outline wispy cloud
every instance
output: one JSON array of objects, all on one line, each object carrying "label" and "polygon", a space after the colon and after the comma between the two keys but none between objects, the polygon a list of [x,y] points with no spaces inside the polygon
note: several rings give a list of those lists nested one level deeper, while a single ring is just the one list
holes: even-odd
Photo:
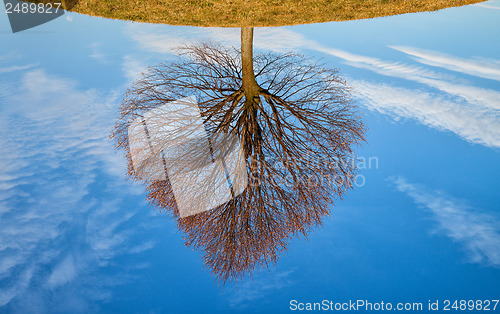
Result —
[{"label": "wispy cloud", "polygon": [[290,279],[290,275],[295,271],[294,269],[283,271],[269,274],[269,273],[262,272],[253,278],[238,285],[227,295],[230,306],[234,308],[242,308],[247,307],[248,303],[265,297],[269,294],[293,285],[293,281]]},{"label": "wispy cloud", "polygon": [[[345,60],[350,66],[366,69],[379,74],[403,79],[417,82],[437,89],[447,93],[464,99],[474,105],[500,110],[500,91],[478,87],[469,84],[457,83],[454,77],[421,67],[422,66],[411,65],[401,62],[387,61],[366,56],[352,54],[341,50],[324,48],[318,50]],[[484,72],[480,73],[476,65],[476,75],[482,74],[482,77],[487,76]],[[491,60],[490,65],[498,62],[495,60]],[[496,72],[492,71],[490,76],[496,75]],[[472,74],[474,71],[469,70],[467,74]]]},{"label": "wispy cloud", "polygon": [[35,64],[30,64],[28,65],[18,66],[0,67],[0,73],[7,73],[17,71],[25,70],[33,68],[37,65]]},{"label": "wispy cloud", "polygon": [[497,1],[490,0],[490,1],[483,2],[479,3],[473,4],[475,6],[482,7],[490,9],[493,9],[500,10],[500,3]]},{"label": "wispy cloud", "polygon": [[[3,66],[0,64],[0,74],[9,73],[13,72],[26,70],[34,68],[39,65],[35,63],[31,63],[29,64],[17,65],[13,65]],[[19,62],[19,55],[18,53],[10,52],[10,53],[2,55],[0,55],[0,63],[17,63]]]},{"label": "wispy cloud", "polygon": [[130,24],[126,28],[126,32],[142,49],[153,52],[165,54],[172,53],[172,51],[180,46],[196,42],[197,33],[190,28],[186,28],[184,27],[182,32],[162,32],[160,27],[156,25],[145,25],[147,26]]},{"label": "wispy cloud", "polygon": [[141,74],[147,71],[148,67],[140,58],[133,55],[126,55],[123,59],[123,70],[124,74],[128,81],[127,83],[130,84],[138,80],[141,76]]},{"label": "wispy cloud", "polygon": [[389,46],[392,48],[414,57],[418,62],[435,67],[440,67],[449,70],[471,75],[495,80],[500,81],[500,61],[482,58],[469,59],[456,57],[448,54],[434,51],[405,46]]},{"label": "wispy cloud", "polygon": [[31,282],[33,276],[34,270],[35,270],[33,266],[29,266],[22,271],[15,284],[8,287],[4,289],[0,289],[0,307],[5,305],[9,303],[12,299],[23,293],[29,286]]},{"label": "wispy cloud", "polygon": [[[427,70],[423,68],[402,63],[393,63],[367,57],[355,57],[338,53],[336,55],[349,61],[351,65],[367,69],[377,73],[417,82],[427,86],[426,88],[411,89],[393,86],[382,83],[373,83],[357,80],[351,80],[351,84],[355,87],[355,96],[361,99],[361,103],[371,109],[397,117],[412,118],[417,120],[424,124],[438,129],[451,131],[469,141],[492,147],[500,147],[500,92],[498,91],[455,82],[450,78],[437,72]],[[439,94],[435,89],[442,91]]]},{"label": "wispy cloud", "polygon": [[398,190],[405,193],[409,196],[418,204],[422,206],[433,214],[433,218],[439,223],[439,229],[454,241],[462,244],[466,252],[470,262],[483,264],[498,267],[500,266],[500,220],[496,217],[476,210],[464,204],[464,202],[453,198],[443,193],[434,191],[430,191],[419,185],[410,183],[402,177],[392,179]]},{"label": "wispy cloud", "polygon": [[372,110],[399,118],[415,119],[423,124],[437,129],[450,131],[468,141],[485,145],[491,147],[500,147],[500,113],[483,107],[476,107],[464,101],[459,101],[446,95],[435,94],[425,90],[415,90],[378,83],[374,83],[358,80],[351,80],[350,82],[354,89],[354,94],[360,99],[365,106]]},{"label": "wispy cloud", "polygon": [[108,59],[106,54],[102,51],[101,44],[97,42],[95,42],[90,45],[91,52],[89,56],[89,57],[97,60],[102,63],[108,63]]},{"label": "wispy cloud", "polygon": [[113,126],[118,97],[116,92],[80,88],[77,82],[67,78],[51,75],[42,70],[33,70],[24,73],[20,79],[2,83],[6,88],[2,89],[2,114],[0,118],[0,164],[0,279],[0,306],[8,306],[12,311],[34,312],[24,300],[36,300],[36,311],[44,311],[54,299],[70,287],[79,290],[80,298],[60,302],[67,305],[63,312],[73,312],[81,310],[89,301],[109,296],[106,286],[122,279],[100,278],[97,274],[115,258],[124,254],[141,253],[140,247],[152,246],[153,242],[140,233],[142,229],[130,220],[142,221],[134,210],[119,210],[124,207],[128,209],[128,187],[124,181],[125,162],[107,138]]},{"label": "wispy cloud", "polygon": [[60,286],[69,282],[73,280],[76,276],[76,268],[73,256],[69,255],[71,256],[66,257],[62,262],[58,264],[52,272],[47,281],[48,285],[51,287],[55,287]]}]

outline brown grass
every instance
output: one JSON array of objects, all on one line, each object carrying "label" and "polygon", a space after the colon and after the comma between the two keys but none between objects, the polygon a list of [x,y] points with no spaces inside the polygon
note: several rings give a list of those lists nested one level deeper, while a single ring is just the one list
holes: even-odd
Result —
[{"label": "brown grass", "polygon": [[341,21],[371,18],[415,12],[430,11],[476,3],[484,0],[80,0],[75,4],[76,0],[65,0],[75,6],[70,10],[87,15],[132,21],[178,25],[229,27],[256,26],[277,26],[324,22],[331,21]]}]

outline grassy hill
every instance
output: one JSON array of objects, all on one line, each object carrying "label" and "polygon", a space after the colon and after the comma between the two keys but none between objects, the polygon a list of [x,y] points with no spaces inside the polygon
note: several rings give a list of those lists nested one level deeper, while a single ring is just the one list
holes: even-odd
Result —
[{"label": "grassy hill", "polygon": [[[278,26],[333,21],[341,21],[371,18],[414,12],[431,11],[480,2],[484,0],[78,0],[66,0],[71,11],[94,16],[134,21],[178,25],[232,27],[251,26]],[[32,2],[61,2],[44,0]]]}]

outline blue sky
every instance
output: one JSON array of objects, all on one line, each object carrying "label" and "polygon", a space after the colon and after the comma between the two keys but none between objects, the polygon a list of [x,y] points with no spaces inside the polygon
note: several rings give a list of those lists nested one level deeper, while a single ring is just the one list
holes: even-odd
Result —
[{"label": "blue sky", "polygon": [[351,86],[368,127],[367,143],[357,150],[362,158],[377,157],[378,166],[360,170],[365,182],[334,203],[332,218],[311,233],[308,240],[296,238],[277,263],[238,284],[219,288],[197,252],[185,246],[173,220],[145,202],[143,187],[126,180],[124,159],[107,138],[117,116],[117,108],[126,89],[147,67],[173,57],[171,49],[183,44],[206,40],[239,46],[239,30],[140,24],[69,14],[34,29],[12,35],[6,14],[0,14],[0,206],[0,312],[14,313],[103,312],[160,313],[223,313],[288,312],[290,299],[306,302],[363,300],[391,302],[423,302],[439,299],[499,299],[500,285],[500,132],[500,1],[491,1],[471,6],[362,21],[255,29],[255,50],[292,51],[323,59],[329,66],[338,68]]}]

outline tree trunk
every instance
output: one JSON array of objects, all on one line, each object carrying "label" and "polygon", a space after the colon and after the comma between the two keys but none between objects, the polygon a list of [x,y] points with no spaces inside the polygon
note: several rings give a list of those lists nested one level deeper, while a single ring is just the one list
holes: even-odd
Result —
[{"label": "tree trunk", "polygon": [[260,88],[256,81],[253,66],[253,27],[241,27],[241,47],[242,69],[242,85],[246,100],[245,102],[248,106],[256,100],[254,99],[259,97]]},{"label": "tree trunk", "polygon": [[241,47],[242,69],[242,87],[245,97],[244,114],[246,117],[246,122],[243,126],[243,147],[246,157],[252,156],[250,165],[251,173],[257,173],[258,169],[257,156],[261,155],[261,131],[257,117],[258,105],[260,102],[259,96],[261,89],[256,81],[253,66],[253,27],[241,27]]}]

